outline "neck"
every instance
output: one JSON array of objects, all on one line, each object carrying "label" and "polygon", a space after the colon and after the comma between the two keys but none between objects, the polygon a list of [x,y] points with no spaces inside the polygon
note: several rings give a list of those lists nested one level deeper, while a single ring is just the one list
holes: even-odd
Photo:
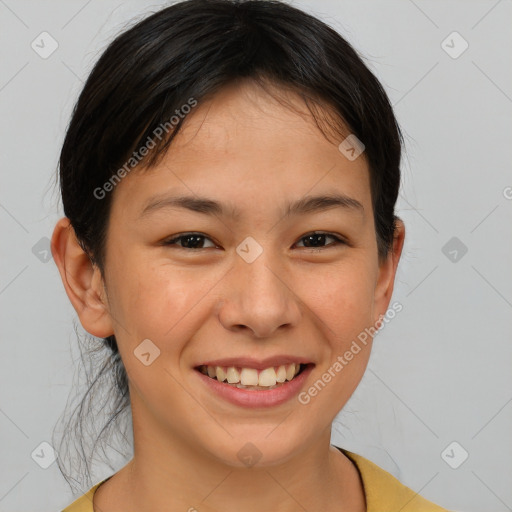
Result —
[{"label": "neck", "polygon": [[342,452],[330,445],[330,427],[286,460],[277,464],[248,467],[229,465],[206,453],[198,444],[158,426],[138,423],[134,414],[134,458],[99,489],[94,497],[94,504],[100,512],[116,512],[130,508],[141,512],[172,509],[193,512],[212,512],[220,510],[227,512],[272,510],[276,512],[296,512],[300,510],[310,510],[361,512],[365,510],[364,492],[358,471],[353,464]]}]

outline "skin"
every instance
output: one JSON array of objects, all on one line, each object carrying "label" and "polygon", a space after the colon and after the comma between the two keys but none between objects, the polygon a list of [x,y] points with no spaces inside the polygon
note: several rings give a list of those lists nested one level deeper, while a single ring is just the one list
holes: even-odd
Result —
[{"label": "skin", "polygon": [[[249,81],[225,88],[210,100],[195,107],[163,160],[155,168],[134,170],[115,187],[108,231],[104,278],[81,249],[66,217],[57,222],[52,239],[52,251],[67,293],[86,331],[101,338],[114,334],[128,375],[134,427],[134,458],[96,491],[94,511],[157,510],[244,511],[346,510],[365,511],[365,500],[359,474],[349,459],[330,445],[331,423],[361,381],[371,351],[371,341],[305,406],[294,398],[281,405],[264,409],[249,409],[230,404],[200,385],[194,366],[216,358],[250,356],[259,359],[279,354],[290,354],[307,358],[316,365],[303,390],[311,386],[367,327],[375,326],[388,309],[405,234],[404,225],[399,221],[392,250],[382,262],[378,258],[367,162],[363,155],[351,162],[319,131],[300,97],[280,91],[301,114],[283,105]],[[194,212],[181,208],[163,208],[139,217],[148,198],[161,193],[205,196],[240,210],[238,219]],[[285,204],[310,195],[341,193],[361,202],[363,209],[338,207],[319,212],[285,216]],[[247,236],[253,237],[264,251],[253,263],[247,263],[235,250]],[[132,353],[143,339],[151,339],[161,354],[147,367]],[[165,246],[161,242],[191,231],[204,234],[202,249],[186,249],[186,240]],[[249,441],[263,454],[255,467],[245,467],[236,454]],[[304,237],[316,230],[344,237],[349,244],[337,244],[328,236],[313,249],[306,247]]]}]

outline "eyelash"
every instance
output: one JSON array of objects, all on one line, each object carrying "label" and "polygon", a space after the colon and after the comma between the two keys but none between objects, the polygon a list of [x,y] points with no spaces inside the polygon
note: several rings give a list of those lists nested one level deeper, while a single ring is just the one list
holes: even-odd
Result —
[{"label": "eyelash", "polygon": [[[307,233],[307,234],[299,238],[299,242],[300,241],[311,236],[318,235],[324,235],[335,240],[335,243],[332,243],[320,248],[312,247],[304,247],[304,249],[307,249],[311,252],[320,252],[330,247],[333,247],[339,245],[350,245],[346,241],[341,238],[340,237],[328,232],[315,232]],[[213,243],[212,239],[201,233],[190,232],[182,234],[171,239],[164,240],[162,243],[163,245],[168,246],[176,245],[177,241],[184,239],[190,236],[195,236],[210,240]],[[189,248],[177,246],[177,248],[187,251],[198,251],[212,248]]]}]

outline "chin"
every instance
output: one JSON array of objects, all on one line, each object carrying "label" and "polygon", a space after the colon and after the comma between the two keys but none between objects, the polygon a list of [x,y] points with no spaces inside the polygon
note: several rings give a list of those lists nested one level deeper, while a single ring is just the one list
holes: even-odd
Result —
[{"label": "chin", "polygon": [[223,464],[235,468],[262,468],[275,466],[283,464],[291,460],[295,457],[303,450],[304,438],[297,436],[297,438],[291,437],[288,432],[272,433],[266,438],[259,428],[257,435],[250,434],[250,429],[246,429],[245,435],[236,435],[229,439],[227,435],[224,442],[216,442],[211,446],[205,448],[216,459]]}]

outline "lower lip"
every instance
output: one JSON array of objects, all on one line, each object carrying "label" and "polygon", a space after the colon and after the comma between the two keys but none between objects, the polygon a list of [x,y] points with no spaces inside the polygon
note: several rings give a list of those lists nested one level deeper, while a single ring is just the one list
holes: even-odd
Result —
[{"label": "lower lip", "polygon": [[253,390],[241,389],[225,383],[222,383],[215,379],[211,378],[197,370],[194,370],[205,384],[215,393],[226,400],[236,405],[251,408],[258,408],[276,406],[286,402],[298,394],[312,370],[313,365],[308,365],[297,377],[271,390]]}]

